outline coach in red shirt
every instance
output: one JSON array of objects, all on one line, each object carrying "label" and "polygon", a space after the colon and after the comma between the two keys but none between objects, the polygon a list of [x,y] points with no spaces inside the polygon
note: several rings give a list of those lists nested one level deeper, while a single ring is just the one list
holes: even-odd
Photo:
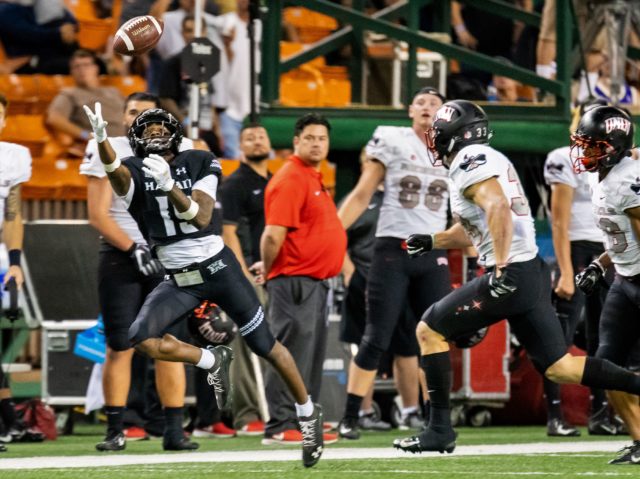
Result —
[{"label": "coach in red shirt", "polygon": [[[346,233],[339,220],[333,199],[322,183],[319,163],[328,155],[330,123],[318,114],[306,114],[296,122],[294,138],[294,155],[272,178],[265,191],[265,229],[261,238],[261,255],[267,280],[268,301],[267,318],[274,334],[290,351],[314,400],[319,398],[327,334],[327,298],[328,288],[324,280],[339,274],[346,250]],[[272,369],[265,373],[266,396],[269,408],[270,419],[266,427],[264,443],[290,443],[303,440],[296,426],[296,411],[291,407],[294,403],[281,379]]]}]

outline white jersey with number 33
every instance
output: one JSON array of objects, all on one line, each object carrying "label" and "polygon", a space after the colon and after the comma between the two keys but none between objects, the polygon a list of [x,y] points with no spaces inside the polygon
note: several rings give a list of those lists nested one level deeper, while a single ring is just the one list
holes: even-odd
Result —
[{"label": "white jersey with number 33", "polygon": [[633,160],[629,156],[613,167],[606,177],[595,185],[592,192],[592,203],[598,226],[605,234],[605,240],[606,250],[613,262],[617,273],[623,276],[634,276],[640,274],[640,244],[633,231],[630,220],[625,211],[640,207],[640,160]]},{"label": "white jersey with number 33", "polygon": [[433,167],[427,155],[427,148],[412,128],[402,127],[380,126],[375,131],[366,148],[366,154],[381,162],[385,167],[385,193],[376,232],[376,237],[391,237],[404,239],[415,233],[433,232],[445,229],[447,218],[447,207],[449,196],[446,172],[440,168]]},{"label": "white jersey with number 33", "polygon": [[450,167],[449,174],[451,181],[451,208],[455,219],[461,223],[478,252],[480,263],[486,266],[494,266],[496,261],[491,237],[485,212],[478,206],[464,196],[465,189],[495,176],[511,206],[511,215],[513,223],[513,235],[508,258],[509,263],[523,262],[533,259],[538,251],[535,239],[535,229],[528,202],[525,196],[517,173],[513,165],[506,156],[487,145],[470,145],[459,151]]}]

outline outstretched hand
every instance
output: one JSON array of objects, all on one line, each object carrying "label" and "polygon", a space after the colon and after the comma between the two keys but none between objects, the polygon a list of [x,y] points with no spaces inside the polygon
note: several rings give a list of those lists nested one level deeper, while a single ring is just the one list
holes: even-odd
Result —
[{"label": "outstretched hand", "polygon": [[96,101],[95,106],[95,113],[86,105],[82,106],[88,118],[92,128],[95,138],[98,143],[101,143],[107,139],[107,134],[106,127],[108,126],[108,122],[103,119],[101,109],[101,103]]}]

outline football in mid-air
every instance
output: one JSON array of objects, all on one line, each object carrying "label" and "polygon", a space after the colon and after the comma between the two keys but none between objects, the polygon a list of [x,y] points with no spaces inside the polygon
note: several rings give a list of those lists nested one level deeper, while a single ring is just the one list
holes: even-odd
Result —
[{"label": "football in mid-air", "polygon": [[123,24],[118,30],[115,35],[113,43],[113,50],[117,53],[124,55],[131,56],[139,55],[147,52],[154,48],[160,39],[163,32],[163,22],[149,15],[145,15],[132,18]]}]

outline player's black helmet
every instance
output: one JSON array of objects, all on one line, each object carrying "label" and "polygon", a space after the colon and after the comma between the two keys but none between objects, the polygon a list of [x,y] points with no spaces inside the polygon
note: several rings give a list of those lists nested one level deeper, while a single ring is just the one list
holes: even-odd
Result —
[{"label": "player's black helmet", "polygon": [[[161,154],[169,151],[178,154],[180,144],[184,135],[182,126],[178,120],[171,114],[165,110],[160,108],[146,110],[136,117],[128,132],[128,136],[131,148],[136,156],[143,158],[147,156],[151,153]],[[144,138],[144,133],[147,127],[152,124],[160,124],[167,128],[169,132],[169,136],[159,136]]]},{"label": "player's black helmet", "polygon": [[[437,110],[432,126],[426,133],[426,140],[430,158],[434,166],[442,166],[449,167],[451,154],[470,144],[487,144],[492,135],[486,113],[478,105],[466,100],[454,100],[445,103]],[[448,158],[449,163],[445,163]]]},{"label": "player's black helmet", "polygon": [[598,170],[600,168],[611,168],[626,156],[630,155],[630,151],[633,147],[634,127],[631,117],[621,109],[611,106],[601,106],[587,110],[581,118],[575,133],[571,137],[571,156],[575,172]]}]

